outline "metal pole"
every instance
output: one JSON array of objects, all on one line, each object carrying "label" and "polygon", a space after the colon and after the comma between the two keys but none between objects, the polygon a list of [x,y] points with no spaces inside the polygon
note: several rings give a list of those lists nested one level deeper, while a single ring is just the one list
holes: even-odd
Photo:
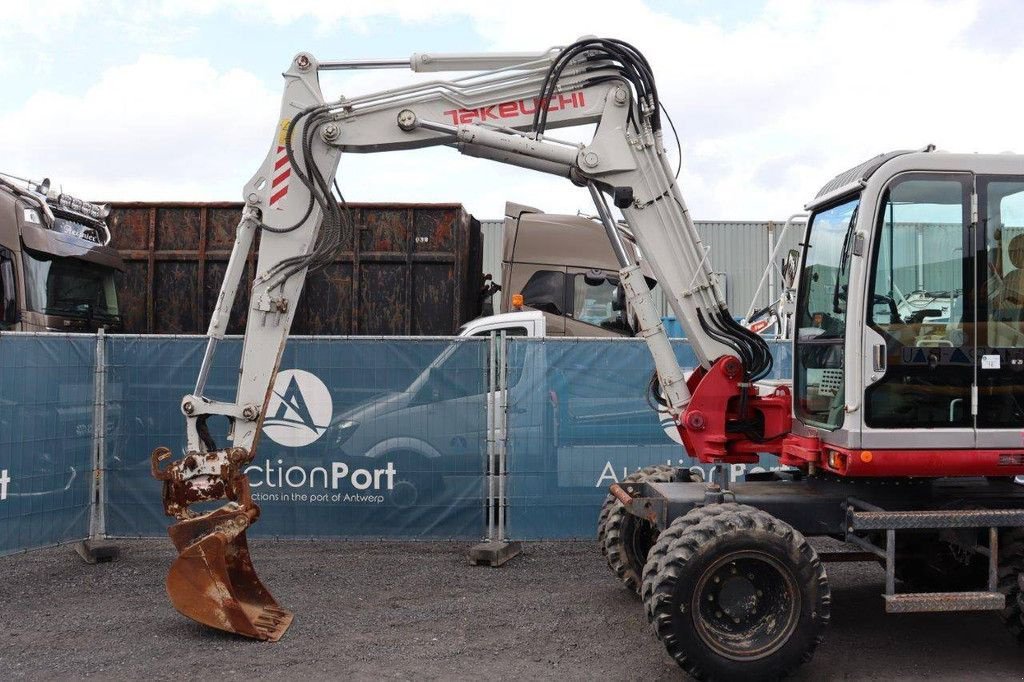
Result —
[{"label": "metal pole", "polygon": [[886,595],[895,595],[895,529],[888,529],[886,533]]},{"label": "metal pole", "polygon": [[[744,319],[749,319],[753,313],[756,307],[757,298],[765,284],[773,267],[777,267],[775,261],[778,252],[784,242],[783,238],[792,224],[801,218],[805,218],[809,217],[809,213],[797,213],[790,216],[784,224],[770,252],[769,259],[764,270],[761,278],[756,288],[746,315]],[[774,298],[768,302],[774,304]]]},{"label": "metal pole", "polygon": [[999,540],[998,527],[989,527],[989,570],[988,589],[991,593],[997,591],[998,587],[999,551]]},{"label": "metal pole", "polygon": [[495,363],[496,359],[496,344],[495,331],[490,331],[489,336],[489,351],[487,356],[488,368],[487,417],[487,463],[486,467],[488,492],[486,500],[487,532],[487,542],[494,541],[495,527],[495,490],[496,442],[496,409],[497,395]]},{"label": "metal pole", "polygon": [[634,260],[628,256],[616,223],[600,191],[593,182],[588,182],[588,188],[615,255],[621,269],[635,264]]},{"label": "metal pole", "polygon": [[769,273],[768,288],[768,299],[769,303],[776,301],[776,276],[775,269],[770,266],[774,265],[775,243],[775,223],[769,220],[767,231],[768,258],[767,269]]},{"label": "metal pole", "polygon": [[89,539],[98,539],[105,536],[105,447],[106,416],[105,405],[105,380],[106,376],[105,355],[105,330],[101,327],[96,334],[94,386],[93,439],[93,472],[90,489],[90,512]]},{"label": "metal pole", "polygon": [[505,542],[506,504],[506,481],[508,425],[507,410],[507,371],[508,359],[507,355],[508,339],[506,332],[502,329],[500,336],[499,393],[501,397],[499,417],[501,428],[501,433],[498,445],[498,455],[499,459],[498,474],[498,542]]}]

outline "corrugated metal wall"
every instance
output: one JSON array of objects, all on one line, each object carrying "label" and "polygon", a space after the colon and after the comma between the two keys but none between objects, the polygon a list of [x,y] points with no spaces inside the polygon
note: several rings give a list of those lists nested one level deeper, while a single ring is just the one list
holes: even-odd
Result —
[{"label": "corrugated metal wall", "polygon": [[[696,221],[697,228],[703,242],[710,247],[709,259],[716,271],[725,274],[727,300],[733,314],[737,316],[745,315],[767,264],[771,246],[775,244],[781,233],[785,221]],[[483,242],[483,273],[491,273],[500,284],[503,239],[503,220],[482,220]],[[775,261],[781,261],[790,249],[797,248],[803,236],[803,223],[788,228]],[[654,293],[663,315],[671,314],[660,288]],[[767,306],[769,299],[767,282],[756,302],[756,308]],[[779,292],[780,281],[777,272],[774,277],[775,291]],[[500,308],[500,294],[495,297],[495,311]]]},{"label": "corrugated metal wall", "polygon": [[[484,275],[491,274],[495,282],[501,284],[503,245],[503,231],[504,219],[498,220],[481,220],[480,222],[483,239],[483,260],[482,271]],[[501,310],[502,292],[498,291],[493,297],[493,309],[496,313]]]}]

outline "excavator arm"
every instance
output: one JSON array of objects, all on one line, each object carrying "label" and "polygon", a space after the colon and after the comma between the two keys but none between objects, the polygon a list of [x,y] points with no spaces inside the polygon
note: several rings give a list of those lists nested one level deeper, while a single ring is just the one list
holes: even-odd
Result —
[{"label": "excavator arm", "polygon": [[[559,176],[589,190],[620,264],[622,284],[655,363],[654,393],[677,420],[689,450],[707,461],[746,461],[766,432],[778,430],[789,408],[788,396],[773,396],[780,405],[763,407],[752,384],[771,368],[771,356],[763,339],[734,323],[663,148],[660,105],[650,65],[636,49],[620,41],[585,38],[567,47],[538,54],[414,55],[408,61],[320,62],[306,52],[297,55],[284,75],[286,84],[275,136],[264,162],[244,189],[245,208],[208,332],[208,343],[195,389],[181,401],[187,428],[187,455],[164,470],[159,463],[171,455],[165,447],[153,453],[153,474],[164,481],[165,511],[179,520],[170,531],[181,553],[168,579],[168,590],[177,609],[201,622],[261,639],[278,639],[292,618],[257,580],[245,549],[245,528],[259,516],[243,471],[254,455],[276,373],[307,271],[333,261],[348,213],[334,183],[342,153],[368,153],[444,145],[466,154]],[[205,396],[206,382],[257,233],[261,235],[235,400],[217,401]],[[369,95],[326,102],[317,77],[322,70],[401,66],[420,71],[477,71],[461,79],[437,80]],[[678,363],[639,266],[623,244],[608,199],[622,212],[701,364],[688,379]],[[547,130],[596,123],[590,143],[569,143],[548,135]],[[218,416],[227,418],[230,447],[212,437],[209,420]],[[230,501],[215,512],[197,515],[189,507],[193,503],[224,498]]]}]

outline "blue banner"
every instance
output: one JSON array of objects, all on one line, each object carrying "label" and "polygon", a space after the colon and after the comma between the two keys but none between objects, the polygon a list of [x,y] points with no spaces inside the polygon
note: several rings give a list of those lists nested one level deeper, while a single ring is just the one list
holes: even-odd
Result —
[{"label": "blue banner", "polygon": [[[334,339],[296,338],[289,341],[272,394],[255,459],[247,469],[254,497],[264,512],[249,533],[255,536],[477,539],[484,534],[483,501],[486,431],[487,340],[483,339]],[[186,445],[180,398],[192,390],[206,342],[200,338],[114,337],[109,338],[108,414],[120,421],[108,483],[107,527],[111,536],[160,535],[173,520],[162,514],[159,483],[149,476],[149,454],[158,444],[180,454]],[[205,394],[212,399],[233,400],[242,341],[234,338],[220,344]],[[218,446],[227,446],[225,421],[208,424]]]},{"label": "blue banner", "polygon": [[[608,340],[582,339],[512,339],[509,344],[508,506],[510,538],[527,540],[594,537],[599,510],[610,485],[643,466],[664,463],[690,468],[694,476],[707,481],[713,478],[712,466],[698,463],[686,453],[669,414],[656,412],[646,399],[653,362],[645,343],[636,339]],[[790,346],[771,342],[775,363],[770,379],[784,379],[791,374]],[[779,468],[776,458],[766,455],[758,465],[735,465],[730,472],[733,479],[742,480],[746,472]],[[683,341],[672,342],[681,366],[692,369],[698,362],[690,346]]]},{"label": "blue banner", "polygon": [[93,472],[93,438],[96,337],[77,336],[2,334],[0,338],[0,555],[85,538],[89,529],[90,488]]},{"label": "blue banner", "polygon": [[[305,338],[289,340],[271,397],[256,457],[246,471],[263,514],[250,531],[255,536],[293,537],[479,539],[486,533],[488,372],[492,361],[488,339]],[[607,487],[641,466],[667,462],[690,468],[697,477],[711,478],[710,469],[685,455],[670,417],[653,410],[645,398],[653,363],[643,342],[630,339],[510,339],[508,363],[507,465],[508,535],[516,539],[590,538]],[[88,534],[96,369],[94,336],[0,335],[0,505],[0,554],[82,538]],[[173,520],[163,514],[160,483],[150,476],[150,452],[163,444],[180,456],[186,446],[180,399],[192,390],[206,343],[202,337],[108,336],[105,342],[105,512],[107,533],[112,536],[162,536]],[[236,387],[242,339],[221,342],[205,393],[212,399],[232,400]],[[776,362],[773,378],[787,378],[792,370],[789,345],[772,342]],[[227,420],[210,419],[210,432],[220,446],[227,446]],[[674,345],[683,367],[693,367],[697,361],[684,341]],[[730,475],[741,479],[747,469],[735,466]],[[777,466],[775,459],[766,457],[759,468]]]}]

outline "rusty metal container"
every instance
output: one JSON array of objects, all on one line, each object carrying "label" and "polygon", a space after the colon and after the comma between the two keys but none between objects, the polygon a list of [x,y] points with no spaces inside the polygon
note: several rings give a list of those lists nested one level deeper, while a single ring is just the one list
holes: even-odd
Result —
[{"label": "rusty metal container", "polygon": [[[352,204],[353,227],[344,237],[344,249],[333,264],[309,277],[293,323],[292,334],[391,335],[454,335],[461,324],[480,315],[480,291],[482,287],[482,237],[479,223],[458,204]],[[230,252],[242,205],[238,202],[112,202],[109,220],[114,245],[126,263],[118,293],[126,333],[205,333]],[[229,333],[243,332],[249,293],[241,289],[229,323]],[[245,277],[251,281],[257,255],[253,249]]]}]

